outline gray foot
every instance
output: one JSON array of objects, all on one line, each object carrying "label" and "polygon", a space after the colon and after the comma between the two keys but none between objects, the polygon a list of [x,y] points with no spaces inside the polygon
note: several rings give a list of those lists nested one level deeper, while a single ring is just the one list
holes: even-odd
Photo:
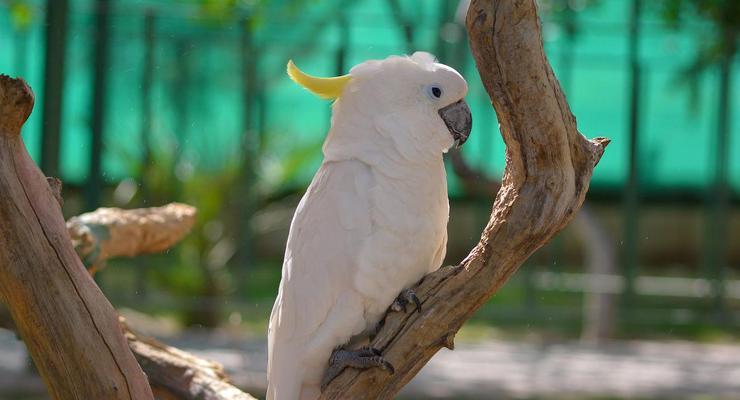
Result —
[{"label": "gray foot", "polygon": [[377,349],[370,347],[363,347],[357,350],[347,350],[341,348],[334,350],[329,360],[329,366],[325,373],[321,383],[322,393],[327,385],[343,371],[347,367],[362,369],[366,369],[376,367],[382,368],[392,374],[396,371],[390,363],[383,359],[381,352]]},{"label": "gray foot", "polygon": [[416,295],[413,290],[409,289],[404,289],[397,297],[394,302],[391,306],[391,310],[398,312],[403,311],[404,313],[407,312],[407,305],[413,302],[415,306],[416,311],[421,312],[421,303]]}]

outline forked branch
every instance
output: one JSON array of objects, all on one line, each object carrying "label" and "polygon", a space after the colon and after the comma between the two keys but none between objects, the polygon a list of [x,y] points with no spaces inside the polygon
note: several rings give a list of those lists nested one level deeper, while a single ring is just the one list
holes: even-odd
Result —
[{"label": "forked branch", "polygon": [[593,170],[609,141],[603,137],[589,141],[578,132],[575,119],[543,51],[540,23],[534,0],[472,0],[466,21],[470,44],[481,78],[496,111],[506,148],[506,167],[489,222],[483,232],[479,243],[459,265],[444,267],[424,278],[414,289],[422,301],[422,312],[406,314],[394,313],[387,315],[384,326],[372,342],[396,368],[394,376],[377,369],[361,371],[349,369],[332,382],[322,395],[322,399],[388,399],[393,397],[429,360],[442,347],[453,347],[453,338],[464,322],[497,291],[528,257],[568,224],[582,205]]}]

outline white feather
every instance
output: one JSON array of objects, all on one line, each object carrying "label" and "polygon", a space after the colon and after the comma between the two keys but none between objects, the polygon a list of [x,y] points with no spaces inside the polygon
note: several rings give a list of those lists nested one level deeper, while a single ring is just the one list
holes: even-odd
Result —
[{"label": "white feather", "polygon": [[[449,67],[435,63],[432,55],[416,53],[413,57],[391,57],[385,60],[366,62],[352,69],[349,87],[333,106],[332,126],[324,146],[324,161],[296,210],[287,244],[279,293],[272,311],[268,336],[268,400],[310,400],[318,397],[320,382],[333,349],[374,328],[398,293],[441,265],[447,241],[446,226],[449,212],[446,179],[442,155],[452,144],[452,139],[436,110],[463,98],[468,88],[460,75]],[[445,96],[436,103],[424,96],[424,84],[441,84],[445,89]]]}]

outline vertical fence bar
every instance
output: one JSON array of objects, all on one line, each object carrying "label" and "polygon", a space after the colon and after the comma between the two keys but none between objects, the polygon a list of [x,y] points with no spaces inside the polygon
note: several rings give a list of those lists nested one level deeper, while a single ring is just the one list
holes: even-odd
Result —
[{"label": "vertical fence bar", "polygon": [[100,205],[101,192],[103,187],[102,170],[103,140],[107,107],[107,98],[106,94],[109,68],[109,46],[110,31],[109,18],[112,11],[112,0],[95,0],[95,21],[93,63],[92,100],[91,113],[91,144],[89,156],[90,160],[88,179],[85,192],[86,208],[92,210]]},{"label": "vertical fence bar", "polygon": [[[337,20],[337,26],[339,33],[340,41],[335,53],[335,61],[334,76],[340,76],[346,74],[347,55],[350,44],[350,31],[345,12],[340,10]],[[331,122],[332,108],[327,108],[327,117],[325,126],[325,130],[327,133],[331,126]]]},{"label": "vertical fence bar", "polygon": [[254,117],[257,83],[257,58],[252,29],[251,20],[248,16],[239,20],[242,76],[243,81],[242,85],[243,105],[242,116],[241,157],[243,166],[241,174],[240,187],[237,191],[240,203],[237,207],[237,213],[241,226],[238,236],[239,251],[237,255],[241,270],[244,271],[254,260],[253,231],[251,221],[254,212],[255,200],[255,174],[254,170],[256,162],[256,141],[258,137],[255,133]]},{"label": "vertical fence bar", "polygon": [[243,18],[241,21],[241,44],[242,56],[244,108],[242,116],[243,118],[242,122],[243,130],[242,145],[246,154],[252,155],[254,148],[254,109],[256,86],[256,57],[251,28],[251,24],[249,18]]},{"label": "vertical fence bar", "polygon": [[[152,91],[154,79],[155,59],[155,13],[153,9],[146,9],[144,16],[144,32],[143,36],[144,48],[144,64],[142,69],[141,86],[141,110],[140,145],[142,149],[141,163],[138,170],[141,196],[141,201],[144,206],[148,206],[151,202],[150,195],[149,180],[146,175],[152,161],[151,148],[151,137],[153,133],[152,118],[153,113],[152,98]],[[147,283],[148,279],[148,270],[145,264],[151,262],[151,258],[146,255],[135,258],[135,263],[137,264],[135,282],[137,298],[141,301],[146,301],[149,294]]]},{"label": "vertical fence bar", "polygon": [[155,14],[152,9],[148,9],[145,14],[144,19],[144,44],[145,48],[144,63],[142,74],[141,99],[142,114],[140,144],[142,148],[142,156],[141,167],[139,170],[142,195],[142,200],[147,204],[149,195],[145,176],[147,168],[151,161],[151,137],[153,133],[152,118],[152,92],[154,81],[155,58],[154,53],[156,44],[155,39]]},{"label": "vertical fence bar", "polygon": [[435,47],[435,54],[441,62],[445,63],[448,62],[447,49],[446,43],[443,38],[443,29],[446,24],[450,19],[450,15],[449,0],[439,0],[438,12],[439,12],[438,20],[437,33]]},{"label": "vertical fence bar", "polygon": [[387,3],[390,9],[393,19],[400,29],[404,39],[404,43],[407,53],[410,54],[414,52],[414,27],[410,19],[404,17],[400,0],[387,0]]},{"label": "vertical fence bar", "polygon": [[335,75],[340,76],[347,73],[346,69],[347,61],[347,56],[350,44],[350,31],[346,16],[343,12],[340,12],[338,20],[338,25],[340,38],[340,42],[336,52],[335,61],[336,68],[335,69]]},{"label": "vertical fence bar", "polygon": [[640,109],[641,71],[639,55],[641,4],[642,0],[632,0],[630,14],[630,25],[628,51],[630,69],[629,76],[629,165],[627,186],[624,195],[624,209],[623,250],[622,255],[625,281],[624,306],[629,307],[634,299],[634,283],[639,270],[638,264],[639,260],[638,251],[640,187],[639,176],[640,170],[639,159],[640,155],[639,136]]},{"label": "vertical fence bar", "polygon": [[181,159],[188,135],[191,121],[190,106],[191,59],[195,50],[195,45],[189,37],[181,37],[176,40],[175,45],[176,55],[179,59],[175,66],[175,75],[173,85],[174,107],[177,118],[175,125],[175,137],[177,142],[174,153],[173,166],[176,168]]},{"label": "vertical fence bar", "polygon": [[[255,154],[259,155],[266,150],[267,142],[267,131],[268,99],[269,97],[266,91],[266,84],[263,79],[259,79],[261,73],[260,68],[259,60],[255,59],[254,64],[253,79],[255,80],[256,112],[256,116],[254,126],[257,143],[255,147]],[[253,57],[257,56],[258,49],[262,48],[255,43],[255,37],[252,38]]]},{"label": "vertical fence bar", "polygon": [[68,0],[47,0],[46,13],[46,31],[45,64],[42,115],[42,135],[40,157],[41,168],[47,176],[59,176],[59,167],[61,126],[65,67],[67,27],[68,23]]},{"label": "vertical fence bar", "polygon": [[[705,274],[712,284],[714,318],[719,324],[727,323],[724,290],[727,258],[727,225],[730,197],[728,182],[728,165],[730,146],[730,112],[731,102],[730,93],[732,82],[732,58],[734,54],[733,50],[727,49],[722,56],[719,67],[718,92],[718,109],[716,130],[714,176],[708,204],[708,215],[706,228],[705,257]],[[735,38],[729,37],[728,42],[733,43]]]},{"label": "vertical fence bar", "polygon": [[558,77],[562,88],[567,95],[573,95],[571,90],[573,71],[573,45],[574,47],[577,31],[577,17],[576,13],[571,6],[569,0],[561,0],[563,4],[563,19],[562,23],[564,32],[564,40],[565,45],[561,47],[559,61],[560,65]]}]

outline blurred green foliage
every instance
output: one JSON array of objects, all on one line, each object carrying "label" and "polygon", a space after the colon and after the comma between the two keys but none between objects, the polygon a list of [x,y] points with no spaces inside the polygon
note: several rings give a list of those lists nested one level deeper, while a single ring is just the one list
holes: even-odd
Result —
[{"label": "blurred green foliage", "polygon": [[740,1],[734,0],[661,0],[659,4],[662,17],[668,26],[676,30],[681,29],[688,21],[695,20],[698,16],[703,22],[711,24],[712,33],[700,41],[692,61],[679,72],[677,83],[685,82],[689,87],[692,103],[695,107],[699,96],[701,74],[721,63],[723,59],[732,59],[737,52],[737,44],[740,37]]},{"label": "blurred green foliage", "polygon": [[[413,44],[430,51],[454,18],[445,15],[445,25],[437,25],[441,18],[435,2],[359,2],[360,11],[352,17],[350,7],[328,7],[291,36],[281,36],[300,20],[307,20],[319,0],[188,0],[181,2],[140,2],[145,6],[126,8],[135,2],[115,1],[122,11],[115,21],[114,85],[110,97],[121,99],[112,110],[107,132],[106,157],[124,159],[124,173],[108,171],[110,181],[134,187],[134,194],[116,205],[127,207],[158,205],[176,200],[198,206],[198,221],[189,237],[167,254],[146,257],[120,291],[143,285],[190,305],[171,309],[167,303],[145,305],[175,314],[187,325],[215,326],[232,312],[254,305],[256,310],[251,325],[263,329],[279,278],[280,260],[252,258],[243,241],[255,234],[251,216],[284,199],[288,210],[316,168],[329,113],[327,107],[293,86],[284,76],[285,57],[300,57],[311,72],[331,75],[340,65],[336,59],[341,31],[335,11],[347,12],[350,42],[342,69],[366,58],[402,51],[403,34],[386,10],[389,3],[402,5],[402,23],[414,22]],[[548,50],[559,78],[574,72],[569,97],[584,133],[609,135],[616,139],[596,173],[613,172],[608,181],[620,188],[624,166],[620,138],[624,80],[622,64],[629,1],[583,0],[539,0]],[[722,37],[737,37],[740,1],[681,0],[645,1],[676,29],[698,22],[696,16],[716,29],[704,39],[690,30],[677,39],[663,31],[647,36],[643,62],[652,75],[644,91],[652,93],[645,141],[659,143],[660,152],[644,151],[658,182],[705,184],[704,169],[686,172],[690,166],[705,165],[704,150],[696,132],[707,123],[685,128],[687,122],[675,115],[671,96],[661,92],[677,64],[684,61],[681,49],[697,50],[693,77],[701,74],[731,48]],[[516,309],[527,301],[521,282],[514,281],[479,313],[472,325],[524,324],[519,329],[561,330],[567,336],[578,333],[582,298],[579,294],[544,292],[538,302],[573,311],[562,324],[558,313],[526,318],[502,315],[501,309]],[[259,88],[270,89],[267,116],[263,121],[252,155],[241,156],[236,138],[241,128],[244,60],[237,60],[243,37],[236,24],[243,19],[253,28],[276,24],[253,38],[260,54]],[[91,1],[78,1],[71,20],[75,39],[70,41],[70,88],[81,89],[71,93],[68,102],[68,148],[65,152],[78,162],[79,149],[86,145],[88,113],[71,111],[87,111],[88,49],[92,45],[86,38]],[[153,139],[150,158],[143,163],[135,134],[144,124],[137,119],[139,92],[136,87],[143,51],[141,15],[134,15],[150,5],[157,9],[154,35],[155,73],[151,97],[158,114],[149,123]],[[462,71],[471,82],[470,103],[478,106],[477,126],[494,126],[473,136],[466,150],[466,160],[489,173],[499,173],[503,157],[493,118],[487,101],[470,60]],[[38,35],[43,1],[5,0],[17,31],[35,24]],[[686,156],[670,159],[668,146],[688,142]],[[663,142],[665,131],[687,135],[669,143]],[[71,184],[83,182],[86,168],[83,162]],[[103,271],[114,280],[124,276],[120,268]],[[675,302],[675,306],[704,311],[703,305]],[[485,219],[489,212],[487,203],[479,214]],[[542,318],[541,326],[531,327],[532,320]],[[706,325],[696,324],[698,332]]]},{"label": "blurred green foliage", "polygon": [[270,0],[188,0],[199,7],[200,21],[207,24],[222,25],[232,24],[235,20],[248,18],[246,23],[253,27],[258,27],[265,23],[271,10],[277,5],[280,7],[282,12],[289,16],[297,16],[309,3],[315,3],[320,0],[284,0],[280,1]]},{"label": "blurred green foliage", "polygon": [[[322,143],[319,141],[293,147],[278,159],[266,152],[257,152],[253,159],[243,158],[231,161],[216,172],[195,167],[193,162],[179,151],[180,145],[152,147],[149,162],[143,166],[135,155],[124,156],[129,160],[129,176],[138,177],[138,182],[128,179],[118,185],[134,185],[133,195],[127,197],[121,205],[125,207],[142,207],[165,204],[176,199],[184,203],[196,205],[198,210],[197,221],[192,231],[180,244],[163,256],[146,257],[145,263],[157,264],[147,268],[144,278],[152,289],[166,292],[175,297],[205,299],[200,304],[185,311],[181,319],[185,325],[217,326],[225,314],[221,307],[228,296],[242,298],[246,295],[271,297],[275,295],[279,276],[279,259],[270,264],[272,268],[258,270],[256,285],[252,273],[256,260],[248,259],[246,264],[238,256],[240,232],[252,232],[251,223],[254,212],[294,194],[294,184],[301,172],[315,164]],[[263,140],[269,141],[280,136],[267,134]]]},{"label": "blurred green foliage", "polygon": [[35,12],[32,6],[25,1],[21,0],[15,0],[10,2],[9,7],[12,24],[16,30],[24,31],[30,27],[35,17]]}]

